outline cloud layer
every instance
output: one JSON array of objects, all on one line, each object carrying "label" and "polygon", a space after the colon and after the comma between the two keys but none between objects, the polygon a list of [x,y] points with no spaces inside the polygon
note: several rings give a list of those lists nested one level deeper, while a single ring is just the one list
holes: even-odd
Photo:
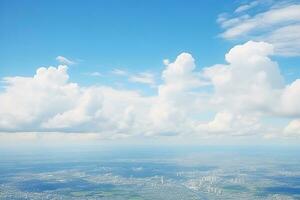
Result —
[{"label": "cloud layer", "polygon": [[[53,132],[99,134],[104,137],[114,138],[136,136],[171,135],[194,135],[206,137],[213,135],[261,135],[279,132],[282,136],[299,135],[300,131],[300,79],[296,80],[289,85],[285,85],[277,63],[271,60],[269,56],[274,53],[273,45],[263,42],[256,42],[250,41],[244,44],[233,47],[225,56],[226,64],[217,64],[197,71],[194,58],[188,53],[182,53],[172,62],[165,62],[165,68],[161,74],[161,83],[157,88],[157,95],[146,96],[132,90],[122,90],[104,86],[95,86],[83,87],[75,83],[70,82],[66,64],[55,67],[39,67],[33,77],[3,77],[4,89],[0,94],[0,132]],[[262,121],[270,116],[280,118],[288,118],[292,121],[285,127],[270,127]],[[131,81],[152,84],[153,77],[146,74],[139,74],[139,76],[131,77]],[[213,113],[214,117],[207,117],[209,113]]]}]

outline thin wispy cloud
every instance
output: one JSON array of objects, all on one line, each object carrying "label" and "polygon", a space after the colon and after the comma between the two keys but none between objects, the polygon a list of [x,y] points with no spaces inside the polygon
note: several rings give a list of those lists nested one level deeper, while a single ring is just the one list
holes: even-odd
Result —
[{"label": "thin wispy cloud", "polygon": [[139,73],[134,75],[129,76],[129,81],[138,83],[147,84],[151,86],[154,86],[155,84],[155,78],[153,74],[148,72],[141,72],[143,73]]},{"label": "thin wispy cloud", "polygon": [[237,8],[236,9],[234,12],[237,13],[243,12],[253,8],[259,5],[259,1],[254,1],[250,2],[251,3],[241,5]]},{"label": "thin wispy cloud", "polygon": [[60,64],[71,65],[77,64],[76,63],[76,62],[67,58],[63,56],[57,56],[56,59]]},{"label": "thin wispy cloud", "polygon": [[99,77],[103,76],[103,74],[99,72],[92,72],[88,73],[85,73],[85,74],[90,76]]},{"label": "thin wispy cloud", "polygon": [[124,70],[118,69],[114,69],[110,72],[113,74],[119,76],[127,76],[128,74],[129,73]]},{"label": "thin wispy cloud", "polygon": [[134,83],[146,84],[152,86],[152,87],[155,86],[155,78],[154,74],[153,74],[149,72],[145,72],[133,73],[123,70],[115,68],[110,72],[114,75],[119,76],[127,78],[128,81]]},{"label": "thin wispy cloud", "polygon": [[298,34],[300,30],[300,3],[296,1],[276,1],[267,7],[264,6],[263,9],[256,12],[246,13],[255,7],[260,7],[259,1],[253,1],[248,4],[242,5],[235,10],[234,14],[229,13],[220,15],[217,21],[224,30],[224,32],[220,34],[221,37],[228,40],[232,40],[245,41],[249,39],[268,42],[273,44],[275,48],[275,54],[285,56],[300,56],[300,35]]}]

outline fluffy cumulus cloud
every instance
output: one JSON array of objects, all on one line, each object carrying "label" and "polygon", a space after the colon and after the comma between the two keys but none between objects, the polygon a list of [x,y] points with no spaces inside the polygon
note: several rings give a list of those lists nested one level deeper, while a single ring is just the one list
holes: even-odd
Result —
[{"label": "fluffy cumulus cloud", "polygon": [[300,56],[300,38],[299,33],[300,29],[300,4],[296,1],[288,1],[282,0],[280,1],[253,1],[248,4],[245,4],[238,7],[233,14],[224,13],[219,16],[218,21],[224,31],[221,35],[222,38],[233,40],[243,40],[254,39],[268,42],[274,45],[276,54],[286,56]]},{"label": "fluffy cumulus cloud", "polygon": [[167,134],[175,134],[187,132],[193,132],[193,127],[189,126],[194,123],[194,120],[189,117],[197,113],[201,110],[201,106],[200,101],[202,101],[201,96],[193,91],[203,85],[202,81],[200,79],[195,71],[195,64],[194,59],[191,54],[187,53],[181,53],[176,59],[173,63],[166,62],[166,69],[162,72],[162,76],[163,84],[159,85],[158,90],[158,94],[155,98],[155,101],[150,112],[151,118],[154,124],[154,127],[159,129],[162,133]]},{"label": "fluffy cumulus cloud", "polygon": [[270,44],[262,42],[256,42],[250,41],[242,45],[238,45],[231,49],[225,56],[225,58],[228,64],[220,64],[204,69],[204,75],[211,80],[212,83],[215,90],[214,98],[213,100],[218,104],[222,104],[228,108],[238,112],[242,112],[257,111],[261,112],[272,111],[276,104],[274,99],[280,92],[283,87],[284,87],[283,78],[280,73],[277,63],[271,60],[268,56],[273,53],[273,48]]},{"label": "fluffy cumulus cloud", "polygon": [[289,85],[285,85],[277,63],[272,60],[268,57],[274,53],[272,45],[264,42],[256,42],[250,41],[242,45],[238,45],[232,48],[224,57],[229,64],[218,64],[204,69],[203,73],[211,82],[214,89],[211,100],[212,104],[221,109],[226,109],[226,112],[221,112],[216,114],[215,119],[207,124],[201,124],[200,128],[208,131],[215,132],[223,131],[227,130],[234,134],[237,129],[236,133],[248,133],[260,131],[264,131],[263,126],[260,122],[262,117],[266,116],[285,117],[299,117],[300,112],[299,107],[300,92],[299,87],[300,83],[299,78]]},{"label": "fluffy cumulus cloud", "polygon": [[[128,128],[135,120],[136,115],[144,111],[143,105],[150,100],[142,98],[137,92],[131,91],[121,91],[106,87],[92,87],[84,88],[68,81],[67,66],[57,66],[59,67],[39,68],[33,77],[15,77],[3,78],[6,84],[5,90],[0,96],[1,103],[0,106],[0,123],[1,131],[39,131],[84,132],[103,132],[107,131],[115,133],[120,133]],[[144,119],[141,117],[136,120]]]},{"label": "fluffy cumulus cloud", "polygon": [[[287,117],[293,120],[285,127],[280,127],[274,132],[280,132],[284,135],[299,135],[300,100],[300,80],[297,80],[286,86],[277,63],[271,60],[270,56],[274,53],[273,45],[263,42],[256,42],[250,41],[234,47],[225,55],[226,64],[218,64],[198,70],[194,59],[190,53],[182,53],[173,61],[164,62],[165,68],[161,74],[161,82],[157,89],[157,94],[152,96],[145,96],[134,90],[122,90],[100,85],[84,87],[69,80],[68,67],[62,64],[56,67],[40,67],[32,77],[3,77],[4,89],[0,93],[0,132],[33,132],[78,133],[82,133],[94,136],[117,138],[122,137],[163,135],[167,136],[188,134],[201,136],[222,135],[229,135],[233,136],[261,134],[269,130],[268,125],[264,124],[262,119],[269,116],[276,117]],[[134,80],[152,85],[151,78],[143,74]],[[209,119],[203,119],[210,111],[215,115]]]},{"label": "fluffy cumulus cloud", "polygon": [[68,82],[67,66],[61,65],[56,68],[52,67],[46,68],[42,67],[38,69],[33,77],[8,77],[4,78],[5,86],[5,91],[0,94],[0,126],[2,130],[17,130],[38,129],[37,124],[62,110],[68,109],[74,106],[76,99],[79,94],[79,88],[77,84]]}]

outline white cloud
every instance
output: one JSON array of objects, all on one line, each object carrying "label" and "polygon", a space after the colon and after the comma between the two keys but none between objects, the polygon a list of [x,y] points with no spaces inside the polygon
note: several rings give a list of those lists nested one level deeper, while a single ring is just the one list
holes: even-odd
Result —
[{"label": "white cloud", "polygon": [[62,110],[67,109],[73,106],[79,94],[79,88],[77,84],[68,82],[67,66],[60,65],[57,68],[53,67],[46,68],[42,67],[38,69],[33,77],[8,77],[3,79],[6,84],[4,92],[0,93],[1,104],[0,105],[0,127],[3,129],[13,130],[30,129],[38,129],[37,124],[42,120]]},{"label": "white cloud", "polygon": [[169,59],[164,59],[163,62],[164,65],[169,65],[170,62]]},{"label": "white cloud", "polygon": [[266,36],[262,38],[274,45],[277,54],[287,56],[299,56],[300,54],[300,35],[299,37],[300,29],[300,23],[298,24],[289,25],[282,27],[281,27],[266,35]]},{"label": "white cloud", "polygon": [[113,69],[111,72],[112,74],[120,76],[126,76],[129,74],[125,71],[120,69]]},{"label": "white cloud", "polygon": [[284,134],[286,134],[288,136],[294,136],[292,135],[300,136],[300,119],[296,119],[294,120],[293,120],[286,126],[284,130]]},{"label": "white cloud", "polygon": [[[39,68],[33,77],[15,77],[5,78],[6,88],[4,92],[0,94],[0,131],[16,131],[59,132],[92,132],[104,134],[138,134],[145,126],[143,123],[147,121],[143,115],[147,112],[145,105],[151,105],[151,99],[144,98],[134,91],[117,90],[107,87],[81,87],[74,83],[68,81],[67,66],[57,66],[59,67]],[[141,127],[138,126],[141,122]]]},{"label": "white cloud", "polygon": [[273,53],[272,45],[262,42],[256,42],[250,41],[242,45],[238,45],[231,49],[225,56],[226,60],[229,64],[227,65],[217,65],[204,69],[204,76],[211,80],[214,88],[215,88],[215,92],[213,100],[218,104],[221,104],[234,110],[246,112],[252,111],[271,112],[275,104],[274,99],[278,92],[276,92],[284,87],[283,78],[280,73],[277,63],[272,61],[268,56]]},{"label": "white cloud", "polygon": [[77,127],[90,121],[95,117],[97,117],[98,112],[101,111],[102,105],[102,97],[101,90],[99,90],[95,88],[91,88],[81,93],[83,94],[79,97],[77,104],[73,108],[62,113],[59,113],[54,116],[41,124],[42,128],[52,128],[59,129],[64,128]]},{"label": "white cloud", "polygon": [[142,72],[135,74],[130,73],[126,71],[119,69],[114,69],[110,72],[113,74],[119,76],[127,77],[129,82],[145,84],[152,86],[155,86],[155,78],[153,74],[148,72]]},{"label": "white cloud", "polygon": [[247,34],[252,31],[255,31],[284,23],[296,23],[300,21],[300,5],[289,5],[284,7],[278,8],[274,8],[262,13],[260,13],[250,18],[246,18],[246,19],[240,21],[240,23],[234,24],[235,25],[230,27],[221,35],[225,38],[229,38],[227,39],[238,37],[242,35]]},{"label": "white cloud", "polygon": [[99,72],[92,72],[90,73],[86,73],[87,75],[92,76],[99,77],[104,76]]},{"label": "white cloud", "polygon": [[[161,74],[162,83],[157,87],[157,95],[145,96],[134,90],[122,90],[105,86],[94,86],[84,87],[69,81],[68,68],[64,64],[57,67],[38,68],[35,75],[31,77],[4,77],[4,90],[0,92],[0,132],[58,132],[100,134],[100,138],[122,138],[131,136],[172,135],[200,135],[204,136],[215,135],[251,135],[268,131],[268,138],[271,132],[279,132],[283,127],[279,130],[273,130],[261,121],[263,117],[289,117],[295,120],[300,117],[300,81],[296,80],[289,85],[285,85],[277,63],[271,60],[269,56],[273,54],[273,46],[267,43],[250,41],[244,44],[233,47],[225,56],[226,64],[217,64],[197,71],[194,59],[190,53],[182,53],[173,61],[168,62]],[[215,118],[208,120],[199,120],[207,112],[215,112]],[[282,133],[297,132],[295,122]],[[153,83],[147,79],[146,83]],[[137,79],[141,82],[146,80]]]},{"label": "white cloud", "polygon": [[281,97],[281,113],[284,115],[291,116],[300,117],[300,79],[297,79],[289,85],[287,85],[285,89],[283,91]]},{"label": "white cloud", "polygon": [[147,84],[153,86],[155,85],[155,79],[153,74],[148,72],[141,72],[143,73],[139,73],[135,75],[131,75],[129,78],[129,81],[138,83]]},{"label": "white cloud", "polygon": [[259,5],[259,1],[255,1],[251,2],[249,4],[245,4],[238,7],[235,11],[235,13],[238,13],[246,11],[255,7]]},{"label": "white cloud", "polygon": [[[262,116],[284,117],[287,116],[291,117],[300,116],[299,102],[300,96],[300,81],[296,80],[290,85],[285,86],[283,78],[280,72],[278,64],[270,59],[268,56],[273,54],[273,48],[270,44],[262,42],[256,42],[250,41],[242,45],[238,45],[232,48],[225,56],[226,60],[229,64],[218,64],[204,69],[203,74],[210,80],[215,91],[212,95],[211,102],[218,110],[223,109],[228,110],[224,113],[222,112],[216,115],[215,119],[210,122],[200,124],[200,130],[206,130],[213,133],[220,132],[229,132],[238,134],[245,133],[253,133],[253,129],[262,131],[268,128],[263,129],[259,121]],[[243,123],[248,121],[253,123]],[[241,119],[247,119],[242,122]],[[233,120],[232,113],[234,117]]]},{"label": "white cloud", "polygon": [[204,84],[195,71],[196,65],[195,67],[194,59],[191,54],[187,53],[181,53],[176,59],[173,63],[169,63],[166,68],[162,73],[162,80],[164,81],[158,88],[158,95],[155,99],[155,102],[151,110],[151,117],[154,124],[153,126],[157,129],[168,134],[180,133],[184,133],[188,132],[192,133],[194,128],[191,124],[195,123],[194,119],[190,117],[201,110],[204,105],[200,105],[205,101],[204,99],[202,103],[201,94],[192,91],[200,87]]},{"label": "white cloud", "polygon": [[199,131],[203,131],[216,134],[223,134],[225,133],[231,135],[238,135],[257,134],[261,127],[261,125],[259,122],[257,117],[248,115],[243,115],[236,113],[231,113],[227,111],[221,111],[216,114],[214,119],[211,121],[207,123],[200,123],[198,127]]},{"label": "white cloud", "polygon": [[288,56],[299,56],[300,54],[299,43],[300,37],[298,33],[300,22],[300,4],[291,2],[287,3],[283,1],[278,2],[264,11],[259,12],[252,16],[246,13],[247,10],[254,7],[254,6],[258,6],[257,0],[250,3],[251,4],[243,5],[236,9],[236,16],[230,18],[224,14],[219,16],[217,21],[220,23],[221,27],[225,29],[221,36],[226,39],[231,39],[246,40],[253,39],[261,41],[265,41],[273,44],[275,48],[275,53],[279,55]]},{"label": "white cloud", "polygon": [[56,59],[60,64],[67,65],[72,65],[77,63],[65,57],[61,56],[57,56]]}]

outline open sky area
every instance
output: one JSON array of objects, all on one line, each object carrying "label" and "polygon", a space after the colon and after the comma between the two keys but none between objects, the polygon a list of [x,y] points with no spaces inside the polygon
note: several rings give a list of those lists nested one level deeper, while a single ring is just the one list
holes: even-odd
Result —
[{"label": "open sky area", "polygon": [[90,142],[121,143],[220,144],[271,144],[298,145],[300,133],[300,2],[296,0],[231,0],[189,1],[153,0],[149,1],[133,0],[44,1],[30,0],[0,0],[0,141],[1,145],[48,143],[52,144],[69,142],[80,143]]}]

